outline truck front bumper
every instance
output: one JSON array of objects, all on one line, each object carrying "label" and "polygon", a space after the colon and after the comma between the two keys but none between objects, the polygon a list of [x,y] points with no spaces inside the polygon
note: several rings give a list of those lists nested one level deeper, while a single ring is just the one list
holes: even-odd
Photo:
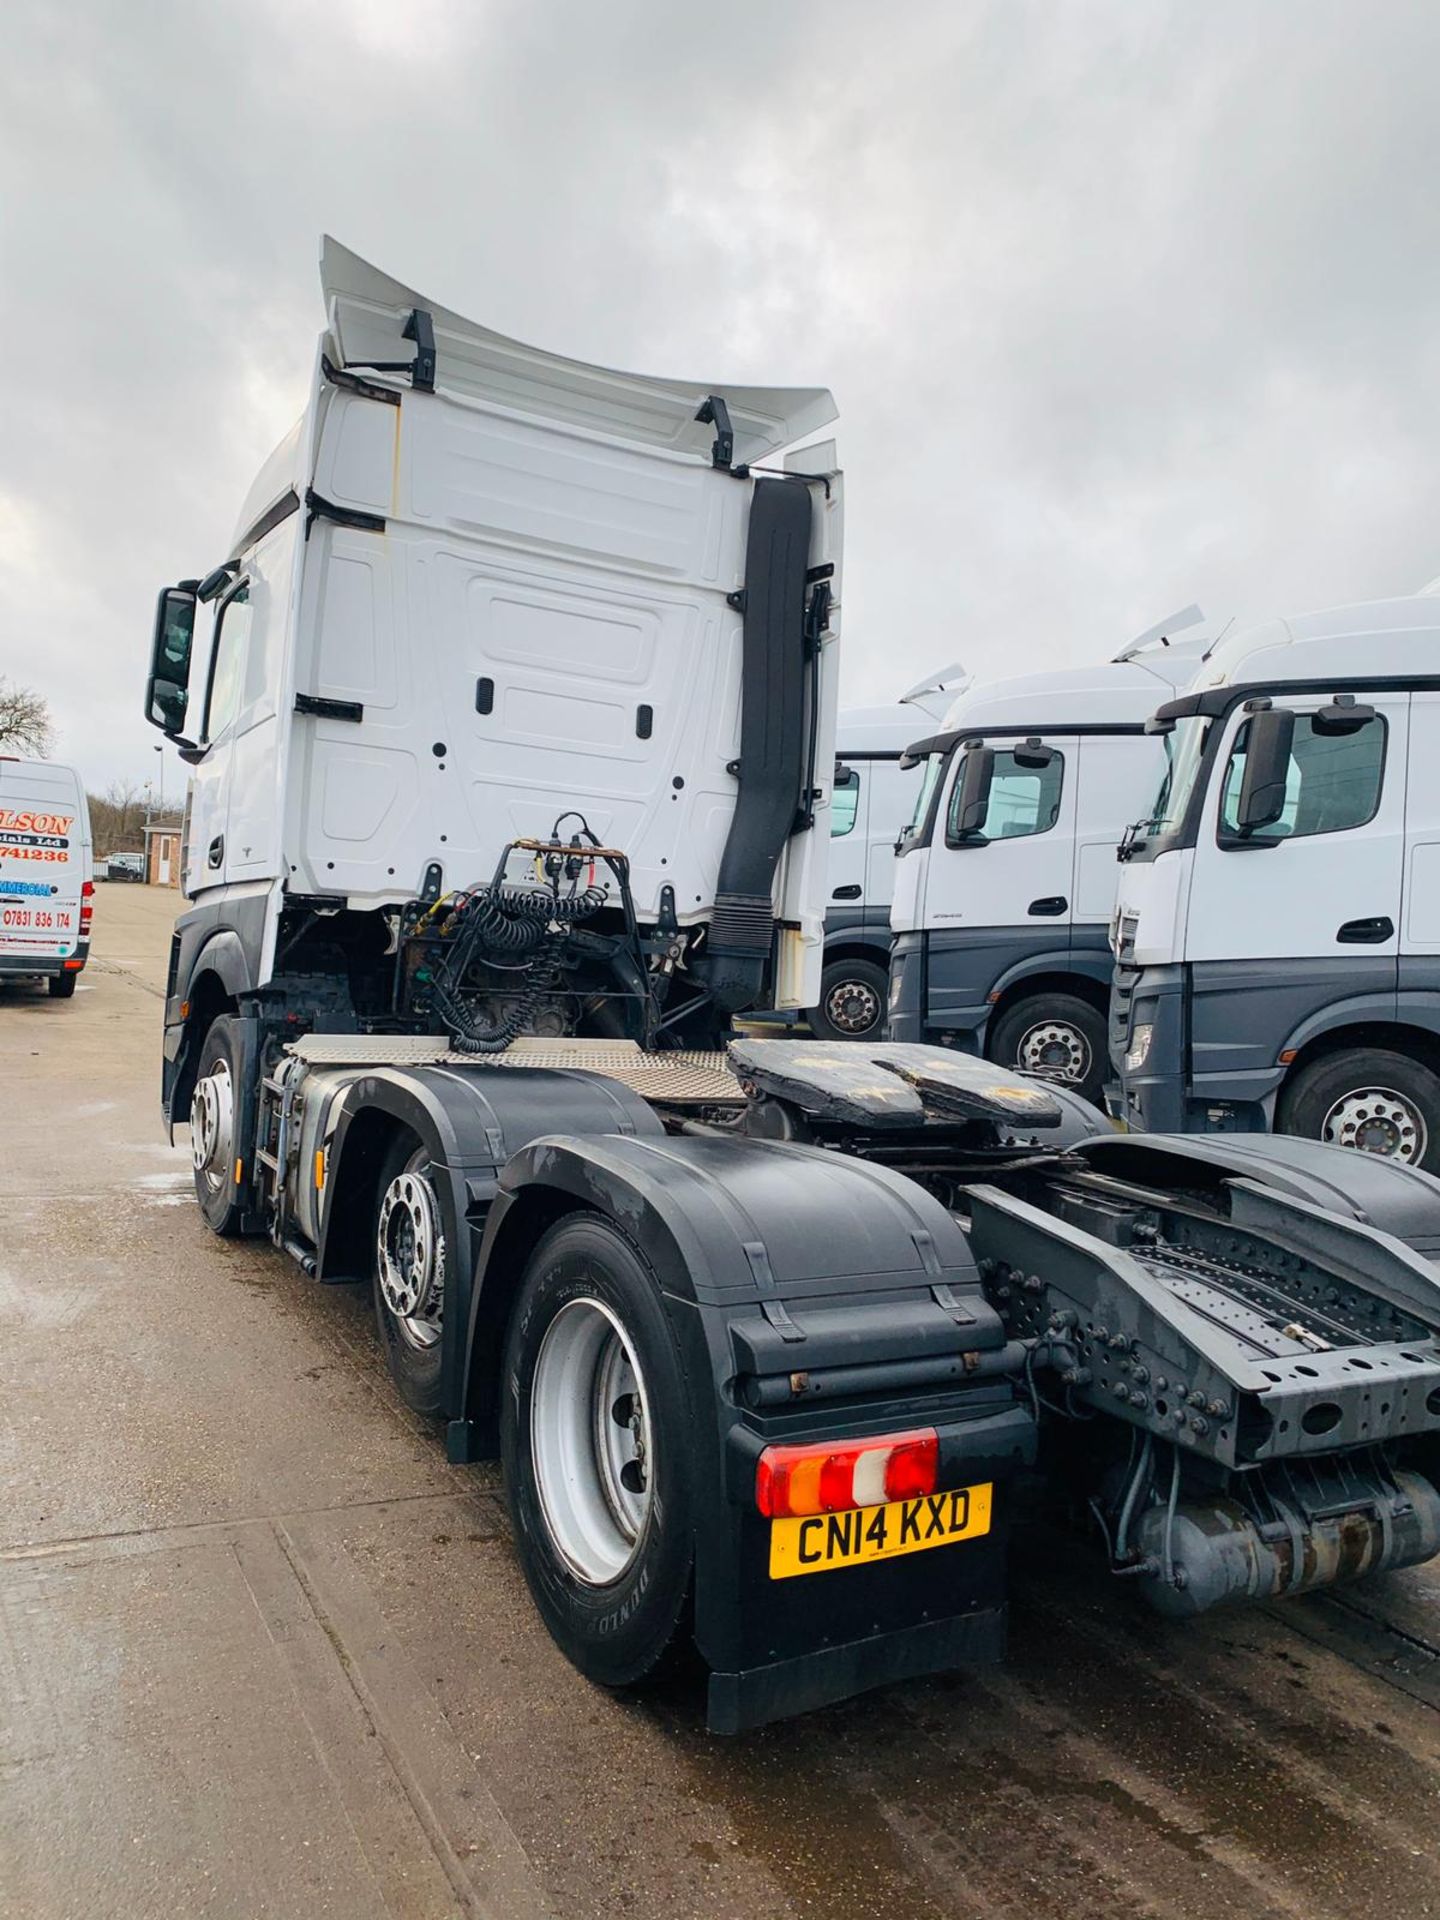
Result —
[{"label": "truck front bumper", "polygon": [[1191,994],[1185,965],[1116,969],[1110,1005],[1109,1049],[1112,1078],[1104,1093],[1111,1116],[1131,1130],[1179,1133],[1258,1133],[1271,1131],[1276,1097],[1285,1072],[1280,1066],[1218,1072],[1195,1071],[1191,1035]]}]

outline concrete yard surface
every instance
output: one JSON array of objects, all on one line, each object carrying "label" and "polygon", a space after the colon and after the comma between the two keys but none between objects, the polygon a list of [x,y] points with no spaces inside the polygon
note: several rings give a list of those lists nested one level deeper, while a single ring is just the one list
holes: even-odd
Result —
[{"label": "concrete yard surface", "polygon": [[1100,1920],[1100,1916],[1380,1920],[1440,1913],[1440,1576],[1425,1569],[1340,1595],[1174,1627],[1149,1614],[1079,1538],[1031,1534],[1016,1549],[1011,1657],[1004,1667],[905,1686],[729,1743],[706,1736],[698,1679],[638,1698],[602,1694],[571,1670],[538,1623],[513,1556],[495,1469],[448,1466],[439,1430],[409,1413],[392,1393],[361,1290],[319,1287],[265,1243],[214,1240],[191,1200],[187,1144],[166,1142],[158,1118],[160,1018],[174,893],[114,884],[97,892],[95,956],[68,1004],[29,989],[0,990],[0,1907],[7,1920],[163,1916],[625,1918],[883,1916],[885,1920]]}]

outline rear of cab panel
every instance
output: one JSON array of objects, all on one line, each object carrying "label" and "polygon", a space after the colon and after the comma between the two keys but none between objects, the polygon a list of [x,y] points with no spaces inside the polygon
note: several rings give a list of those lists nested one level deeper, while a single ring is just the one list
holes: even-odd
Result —
[{"label": "rear of cab panel", "polygon": [[[418,305],[434,319],[437,389],[368,379],[360,391],[322,381],[301,446],[317,508],[304,541],[293,660],[294,693],[346,710],[301,713],[290,720],[284,838],[291,891],[338,896],[362,910],[412,896],[430,860],[441,860],[447,885],[487,876],[508,839],[547,836],[563,810],[578,808],[601,841],[628,852],[638,915],[653,922],[668,888],[681,925],[709,918],[736,797],[742,610],[730,602],[743,585],[750,482],[710,461],[717,428],[694,417],[713,383],[659,380],[587,366],[506,339],[433,305],[328,241],[322,269],[331,320],[323,351],[333,368],[410,360],[403,329]],[[824,888],[815,853],[795,842],[776,881],[783,989],[799,1005],[819,966]],[[824,391],[725,388],[737,466],[765,458],[834,417]],[[812,728],[819,820],[807,843],[824,833],[836,698],[832,618]],[[814,569],[839,566],[840,496],[836,476],[815,485]]]}]

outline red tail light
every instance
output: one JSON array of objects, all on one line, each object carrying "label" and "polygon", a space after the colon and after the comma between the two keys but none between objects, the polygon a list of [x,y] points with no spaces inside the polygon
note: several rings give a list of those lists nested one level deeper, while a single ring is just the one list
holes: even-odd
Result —
[{"label": "red tail light", "polygon": [[764,1450],[757,1465],[756,1502],[760,1512],[770,1518],[817,1514],[916,1498],[934,1492],[938,1470],[938,1436],[932,1428],[842,1444],[820,1443],[769,1446]]},{"label": "red tail light", "polygon": [[82,937],[90,932],[95,885],[92,879],[82,883],[79,930]]}]

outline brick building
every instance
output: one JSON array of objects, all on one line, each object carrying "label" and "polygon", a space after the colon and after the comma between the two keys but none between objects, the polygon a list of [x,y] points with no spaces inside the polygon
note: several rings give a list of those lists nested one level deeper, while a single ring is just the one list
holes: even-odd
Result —
[{"label": "brick building", "polygon": [[180,888],[182,877],[181,867],[182,819],[178,814],[154,812],[148,817],[145,828],[145,877],[149,884]]}]

